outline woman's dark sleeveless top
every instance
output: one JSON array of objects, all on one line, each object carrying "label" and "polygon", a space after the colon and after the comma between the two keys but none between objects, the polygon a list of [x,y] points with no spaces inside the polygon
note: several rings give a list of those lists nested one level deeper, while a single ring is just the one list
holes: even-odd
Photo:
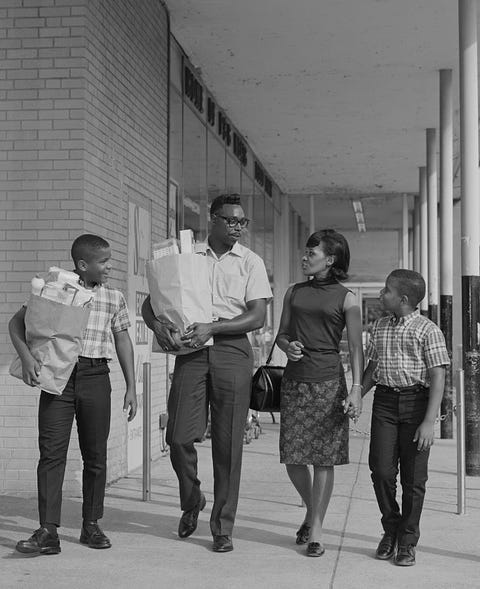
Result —
[{"label": "woman's dark sleeveless top", "polygon": [[323,280],[314,279],[301,283],[295,284],[292,290],[290,302],[290,323],[289,332],[290,340],[299,340],[304,346],[303,353],[304,357],[298,362],[288,361],[284,374],[285,378],[301,382],[321,382],[339,377],[342,369],[341,360],[339,353],[339,345],[345,325],[344,302],[348,289],[334,279],[327,279]]}]

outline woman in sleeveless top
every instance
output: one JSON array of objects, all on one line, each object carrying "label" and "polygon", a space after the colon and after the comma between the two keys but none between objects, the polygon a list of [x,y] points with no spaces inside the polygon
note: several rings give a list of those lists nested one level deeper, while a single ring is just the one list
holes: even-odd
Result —
[{"label": "woman in sleeveless top", "polygon": [[[285,464],[289,478],[301,496],[306,507],[305,519],[297,533],[297,544],[307,544],[307,556],[321,556],[324,552],[322,537],[323,520],[332,494],[334,479],[334,466],[348,463],[349,417],[356,420],[361,412],[361,381],[363,370],[363,357],[360,310],[353,294],[338,281],[347,279],[350,255],[348,244],[342,235],[332,230],[323,230],[312,234],[307,241],[305,254],[302,259],[302,271],[310,280],[290,286],[285,296],[277,342],[288,358],[282,382],[280,441],[280,461]],[[343,330],[346,325],[353,378],[353,385],[348,395],[339,349]],[[308,466],[313,464],[313,477]]]}]

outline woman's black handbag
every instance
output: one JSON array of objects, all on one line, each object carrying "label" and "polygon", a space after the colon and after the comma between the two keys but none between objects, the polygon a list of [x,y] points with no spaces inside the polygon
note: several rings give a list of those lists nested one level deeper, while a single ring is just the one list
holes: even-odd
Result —
[{"label": "woman's black handbag", "polygon": [[271,360],[276,341],[275,339],[265,365],[260,366],[254,374],[252,380],[250,409],[263,412],[280,412],[280,398],[281,382],[285,366],[274,366],[270,365]]}]

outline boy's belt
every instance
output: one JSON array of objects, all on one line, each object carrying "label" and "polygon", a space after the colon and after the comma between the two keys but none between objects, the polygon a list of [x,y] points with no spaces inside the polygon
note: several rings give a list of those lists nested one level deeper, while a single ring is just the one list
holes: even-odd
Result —
[{"label": "boy's belt", "polygon": [[87,364],[91,365],[92,366],[96,366],[107,362],[106,358],[92,358],[80,356],[78,358],[78,363]]},{"label": "boy's belt", "polygon": [[381,384],[376,387],[382,389],[391,391],[399,393],[418,392],[422,392],[428,390],[428,387],[421,384],[417,384],[404,387],[393,387]]}]

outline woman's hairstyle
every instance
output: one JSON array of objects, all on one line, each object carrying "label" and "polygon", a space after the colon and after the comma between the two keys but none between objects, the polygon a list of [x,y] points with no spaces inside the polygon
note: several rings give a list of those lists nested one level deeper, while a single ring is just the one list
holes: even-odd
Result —
[{"label": "woman's hairstyle", "polygon": [[337,280],[342,281],[348,279],[348,272],[350,260],[350,252],[348,243],[343,235],[331,229],[325,229],[314,233],[307,239],[306,247],[311,248],[321,246],[325,255],[333,257],[333,263],[329,270],[329,276]]}]

